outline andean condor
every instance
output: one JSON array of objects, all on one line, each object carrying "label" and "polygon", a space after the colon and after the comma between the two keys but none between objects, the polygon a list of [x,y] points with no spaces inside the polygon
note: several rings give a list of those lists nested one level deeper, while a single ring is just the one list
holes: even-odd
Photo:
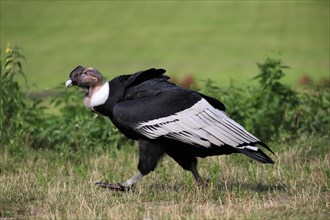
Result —
[{"label": "andean condor", "polygon": [[123,183],[110,184],[105,182],[97,182],[101,187],[117,190],[128,190],[145,175],[154,170],[161,157],[166,154],[173,158],[183,169],[191,171],[197,183],[203,186],[203,181],[197,170],[197,157],[238,153],[242,153],[249,157],[262,163],[275,163],[257,145],[262,146],[274,154],[269,147],[226,115],[224,104],[213,98],[191,90],[182,88],[168,81],[169,77],[164,74],[166,70],[154,68],[127,75],[121,75],[107,82],[99,71],[91,67],[77,66],[70,74],[69,78],[66,82],[66,87],[75,86],[81,87],[85,92],[84,104],[93,111],[110,118],[114,125],[127,137],[139,141],[139,154],[138,173]]}]

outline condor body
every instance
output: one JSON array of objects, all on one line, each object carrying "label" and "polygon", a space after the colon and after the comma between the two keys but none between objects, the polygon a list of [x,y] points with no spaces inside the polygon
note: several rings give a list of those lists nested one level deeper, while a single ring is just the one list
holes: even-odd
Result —
[{"label": "condor body", "polygon": [[169,155],[185,169],[191,171],[198,183],[203,182],[197,171],[197,157],[237,153],[242,153],[257,161],[264,163],[274,163],[258,146],[264,147],[273,153],[269,147],[226,115],[224,104],[215,99],[192,90],[182,88],[168,81],[169,77],[164,75],[165,69],[151,69],[128,75],[121,75],[108,82],[104,80],[103,76],[95,69],[78,66],[71,73],[66,86],[76,85],[82,87],[85,91],[85,105],[92,110],[110,118],[114,125],[127,137],[139,141],[140,155],[138,169],[139,173],[122,184],[111,184],[100,182],[101,186],[112,189],[124,190],[132,186],[143,176],[154,170],[158,161],[165,153]]}]

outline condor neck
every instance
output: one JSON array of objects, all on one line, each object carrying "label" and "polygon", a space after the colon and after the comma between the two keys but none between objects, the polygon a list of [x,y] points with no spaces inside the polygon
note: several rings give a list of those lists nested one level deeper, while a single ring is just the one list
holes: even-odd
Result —
[{"label": "condor neck", "polygon": [[109,96],[110,90],[109,83],[107,82],[102,82],[104,83],[90,88],[89,88],[84,101],[86,106],[92,109],[93,107],[98,106],[104,104],[107,100]]}]

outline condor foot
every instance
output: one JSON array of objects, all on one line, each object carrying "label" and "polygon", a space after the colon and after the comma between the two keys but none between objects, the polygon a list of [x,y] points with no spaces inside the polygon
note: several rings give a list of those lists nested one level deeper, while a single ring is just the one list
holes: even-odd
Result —
[{"label": "condor foot", "polygon": [[130,187],[124,186],[123,184],[119,183],[111,183],[100,181],[101,182],[96,182],[95,185],[99,185],[101,187],[112,190],[117,191],[128,191],[132,188]]}]

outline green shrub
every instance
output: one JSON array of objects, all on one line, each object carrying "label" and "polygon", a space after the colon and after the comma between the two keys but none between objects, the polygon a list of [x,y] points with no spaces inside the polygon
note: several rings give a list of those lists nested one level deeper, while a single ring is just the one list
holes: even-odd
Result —
[{"label": "green shrub", "polygon": [[215,86],[212,81],[207,81],[202,90],[206,94],[216,97],[226,104],[229,115],[257,136],[265,140],[272,138],[276,138],[280,132],[285,132],[293,138],[303,133],[315,133],[328,134],[330,121],[330,97],[329,88],[326,84],[322,85],[313,85],[299,92],[282,83],[281,80],[285,75],[284,70],[289,67],[282,64],[282,60],[267,58],[264,63],[258,65],[260,72],[253,80],[258,80],[259,84],[254,87],[241,88],[237,87],[232,84],[226,89]]},{"label": "green shrub", "polygon": [[25,108],[26,108],[25,95],[21,90],[18,83],[13,78],[18,74],[24,76],[24,72],[22,70],[22,61],[24,57],[20,55],[17,47],[13,48],[8,47],[6,50],[6,55],[3,62],[1,62],[0,83],[0,121],[0,139],[1,145],[5,145],[9,143],[22,136],[24,132],[23,128]]},{"label": "green shrub", "polygon": [[[127,140],[111,122],[107,117],[100,116],[86,109],[83,103],[83,93],[79,90],[68,90],[63,84],[57,88],[60,94],[53,97],[51,103],[60,111],[59,115],[55,115],[50,119],[46,121],[47,125],[47,130],[45,130],[40,134],[42,138],[49,138],[49,140],[53,145],[62,146],[68,146],[73,149],[77,149],[81,146],[87,146],[90,148],[104,148],[110,146],[115,149],[126,142]],[[58,121],[54,125],[53,121]]]},{"label": "green shrub", "polygon": [[[16,74],[25,77],[22,67],[22,62],[24,58],[17,47],[12,48],[8,47],[5,57],[1,64],[0,81],[0,91],[1,95],[0,104],[0,142],[2,146],[8,146],[16,153],[21,151],[22,146],[29,146],[35,149],[43,148],[56,150],[67,156],[71,156],[80,148],[96,151],[101,151],[111,148],[110,152],[115,152],[117,148],[124,144],[134,145],[133,141],[126,139],[106,117],[99,116],[86,109],[83,104],[83,96],[80,90],[68,90],[61,84],[57,89],[58,93],[52,97],[50,103],[27,96],[15,79]],[[220,88],[211,81],[206,82],[201,92],[217,98],[226,104],[229,115],[257,136],[266,141],[277,136],[281,133],[293,138],[304,133],[313,134],[311,133],[328,134],[330,121],[330,94],[328,85],[313,85],[302,90],[296,91],[280,82],[284,75],[284,71],[287,67],[278,59],[267,58],[264,63],[258,65],[260,72],[254,79],[259,81],[258,85],[253,87],[241,88],[232,84],[227,88]],[[50,113],[45,109],[56,108],[58,113]]]},{"label": "green shrub", "polygon": [[[15,79],[15,76],[21,74],[25,79],[25,75],[22,69],[22,61],[24,58],[20,53],[17,47],[12,48],[8,47],[5,58],[1,64],[2,66],[0,75],[1,91],[0,127],[1,131],[0,136],[1,145],[10,146],[10,150],[16,153],[21,150],[22,146],[29,146],[36,149],[40,148],[57,150],[62,152],[68,156],[70,152],[74,152],[80,148],[84,148],[96,150],[102,150],[107,148],[111,145],[114,150],[121,145],[128,141],[114,126],[109,119],[103,117],[99,117],[85,108],[82,100],[82,94],[77,90],[67,90],[63,85],[57,88],[58,94],[53,97],[50,104],[41,100],[27,96]],[[48,108],[57,108],[60,114],[55,114],[44,111]],[[130,140],[129,144],[134,144]],[[47,103],[47,108],[44,103]]]}]

